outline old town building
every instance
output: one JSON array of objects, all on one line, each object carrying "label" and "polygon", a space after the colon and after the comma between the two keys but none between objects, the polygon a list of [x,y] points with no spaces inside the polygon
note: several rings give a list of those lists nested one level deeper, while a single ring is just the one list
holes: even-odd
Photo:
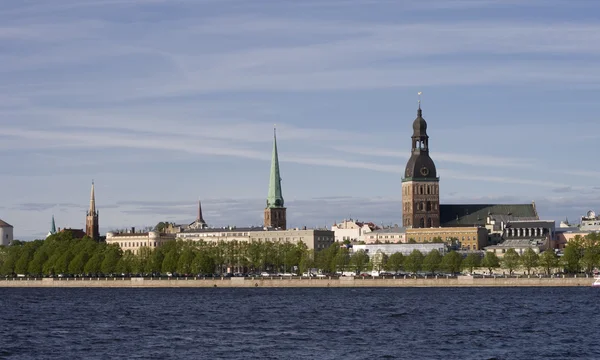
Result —
[{"label": "old town building", "polygon": [[267,203],[264,213],[264,227],[269,228],[285,230],[287,224],[286,213],[286,209],[284,206],[284,200],[282,195],[280,171],[278,157],[276,134],[274,129],[274,134],[272,156]]},{"label": "old town building", "polygon": [[426,132],[427,128],[427,124],[425,120],[422,116],[422,110],[419,104],[416,118],[413,123],[413,128],[411,156],[407,163],[402,181],[403,226],[407,228],[425,228],[438,227],[440,223],[439,192],[439,179],[437,176],[435,165],[429,154],[429,137]]}]

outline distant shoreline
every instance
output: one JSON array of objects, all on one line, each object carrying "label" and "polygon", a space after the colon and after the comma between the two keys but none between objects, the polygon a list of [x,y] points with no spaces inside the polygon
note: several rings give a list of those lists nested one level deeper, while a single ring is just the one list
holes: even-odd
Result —
[{"label": "distant shoreline", "polygon": [[454,278],[406,278],[402,277],[392,278],[378,278],[356,279],[352,277],[330,278],[224,278],[208,279],[184,278],[159,279],[143,278],[133,278],[129,279],[117,278],[60,278],[26,279],[20,278],[0,280],[0,288],[16,287],[21,288],[31,287],[38,288],[208,288],[212,287],[237,288],[263,287],[270,288],[312,288],[335,287],[339,288],[356,287],[591,287],[595,280],[593,277],[543,278],[534,277],[508,278],[501,277],[491,278],[475,278],[467,276],[461,276]]}]

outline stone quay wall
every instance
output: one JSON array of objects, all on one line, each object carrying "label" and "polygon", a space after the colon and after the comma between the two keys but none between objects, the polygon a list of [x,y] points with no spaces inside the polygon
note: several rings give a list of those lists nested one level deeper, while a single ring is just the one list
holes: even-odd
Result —
[{"label": "stone quay wall", "polygon": [[423,287],[552,287],[575,286],[590,286],[595,282],[593,277],[574,277],[542,278],[534,277],[506,278],[502,277],[490,278],[475,278],[468,276],[458,276],[460,277],[416,278],[405,277],[387,278],[372,278],[362,279],[350,277],[330,278],[211,278],[204,279],[186,278],[153,279],[149,278],[47,278],[30,279],[20,278],[0,280],[0,287],[28,287],[83,288],[87,287],[94,288],[194,288],[217,287],[237,288],[242,287],[297,287]]}]

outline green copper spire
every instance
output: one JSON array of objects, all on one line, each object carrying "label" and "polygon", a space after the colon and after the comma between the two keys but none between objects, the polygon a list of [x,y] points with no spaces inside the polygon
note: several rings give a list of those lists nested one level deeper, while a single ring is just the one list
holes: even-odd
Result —
[{"label": "green copper spire", "polygon": [[279,165],[277,148],[276,135],[276,130],[274,127],[274,137],[271,168],[270,177],[269,188],[267,202],[267,208],[280,208],[284,207],[284,200],[282,194],[281,185],[281,181]]},{"label": "green copper spire", "polygon": [[52,220],[50,233],[53,234],[57,233],[56,232],[56,228],[54,216],[52,216]]}]

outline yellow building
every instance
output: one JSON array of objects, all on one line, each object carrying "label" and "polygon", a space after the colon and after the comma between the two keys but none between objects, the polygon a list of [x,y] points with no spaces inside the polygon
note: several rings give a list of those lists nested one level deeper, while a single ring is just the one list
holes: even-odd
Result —
[{"label": "yellow building", "polygon": [[430,242],[436,238],[440,238],[446,242],[456,239],[462,250],[481,250],[488,245],[488,232],[486,228],[482,227],[442,227],[438,228],[406,228],[406,237],[409,241],[412,239],[419,243]]},{"label": "yellow building", "polygon": [[175,234],[167,234],[154,231],[148,232],[140,232],[136,233],[134,228],[131,232],[123,233],[108,232],[106,236],[106,244],[116,244],[124,251],[130,250],[134,254],[138,254],[141,247],[145,247],[154,249],[163,245],[169,241],[173,241],[177,238]]}]

